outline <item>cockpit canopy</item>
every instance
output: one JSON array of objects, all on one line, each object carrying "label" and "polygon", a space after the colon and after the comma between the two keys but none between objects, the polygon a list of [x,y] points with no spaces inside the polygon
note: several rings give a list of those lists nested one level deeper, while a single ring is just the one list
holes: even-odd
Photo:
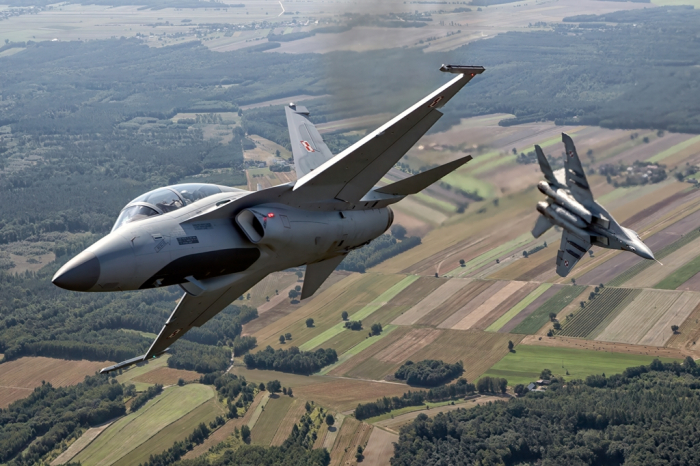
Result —
[{"label": "cockpit canopy", "polygon": [[125,224],[153,216],[162,214],[176,210],[206,197],[223,192],[241,192],[239,189],[209,184],[193,183],[186,183],[156,189],[140,196],[129,203],[121,212],[112,229],[113,232]]}]

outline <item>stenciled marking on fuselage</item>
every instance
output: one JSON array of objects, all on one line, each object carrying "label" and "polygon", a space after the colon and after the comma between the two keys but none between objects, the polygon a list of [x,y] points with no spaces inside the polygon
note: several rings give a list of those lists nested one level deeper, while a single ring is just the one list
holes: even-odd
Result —
[{"label": "stenciled marking on fuselage", "polygon": [[184,245],[195,244],[199,243],[197,236],[187,236],[185,237],[178,237],[177,240],[179,244],[180,245]]},{"label": "stenciled marking on fuselage", "polygon": [[196,224],[193,224],[193,228],[196,230],[202,230],[213,229],[213,227],[211,223],[200,223]]},{"label": "stenciled marking on fuselage", "polygon": [[162,240],[154,247],[155,252],[157,253],[161,251],[167,244],[167,243],[164,239],[160,239]]}]

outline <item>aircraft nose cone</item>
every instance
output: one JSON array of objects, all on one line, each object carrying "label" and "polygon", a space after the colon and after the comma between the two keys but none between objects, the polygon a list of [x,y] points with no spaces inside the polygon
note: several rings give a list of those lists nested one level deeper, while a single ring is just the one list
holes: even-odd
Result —
[{"label": "aircraft nose cone", "polygon": [[641,257],[645,259],[652,260],[656,260],[652,252],[645,244],[643,247],[638,247],[636,253]]},{"label": "aircraft nose cone", "polygon": [[100,275],[100,263],[96,256],[91,252],[86,251],[78,255],[62,267],[55,275],[52,280],[53,284],[64,289],[74,291],[89,291],[97,282]]}]

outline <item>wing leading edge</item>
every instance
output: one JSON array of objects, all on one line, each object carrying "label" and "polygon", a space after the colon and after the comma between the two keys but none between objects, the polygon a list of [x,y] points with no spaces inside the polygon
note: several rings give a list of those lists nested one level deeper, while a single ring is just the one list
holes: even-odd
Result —
[{"label": "wing leading edge", "polygon": [[459,74],[459,75],[402,113],[336,156],[322,164],[312,172],[304,175],[295,183],[294,190],[295,194],[308,196],[317,199],[337,199],[352,203],[358,203],[389,170],[433,125],[443,114],[438,110],[476,75],[484,71],[484,67],[450,67],[443,66],[441,70]]}]

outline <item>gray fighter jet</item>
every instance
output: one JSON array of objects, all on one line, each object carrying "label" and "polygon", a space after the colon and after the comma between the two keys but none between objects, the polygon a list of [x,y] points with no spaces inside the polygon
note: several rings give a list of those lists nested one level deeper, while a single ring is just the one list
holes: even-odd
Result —
[{"label": "gray fighter jet", "polygon": [[351,250],[364,246],[387,230],[393,222],[393,213],[388,206],[422,190],[470,160],[468,156],[388,185],[375,187],[378,182],[442,115],[439,109],[476,75],[484,71],[483,67],[442,65],[441,71],[456,74],[453,79],[393,119],[334,157],[308,117],[307,108],[292,103],[285,109],[298,181],[252,192],[210,184],[182,184],[160,188],[136,198],[122,210],[111,232],[64,265],[53,277],[53,284],[68,290],[94,292],[136,290],[175,285],[183,288],[183,296],[146,354],[103,369],[104,373],[159,356],[191,328],[201,326],[270,273],[306,264],[306,274],[301,295],[302,300],[312,295]]},{"label": "gray fighter jet", "polygon": [[560,249],[557,256],[557,274],[564,278],[593,245],[611,249],[630,251],[645,259],[655,260],[652,252],[635,231],[622,227],[605,208],[595,201],[572,139],[563,132],[562,139],[565,145],[565,183],[560,183],[555,176],[540,146],[535,146],[538,162],[546,180],[538,183],[538,189],[547,196],[546,202],[539,202],[536,209],[541,215],[538,219],[531,233],[537,239],[555,224],[563,229]]}]

